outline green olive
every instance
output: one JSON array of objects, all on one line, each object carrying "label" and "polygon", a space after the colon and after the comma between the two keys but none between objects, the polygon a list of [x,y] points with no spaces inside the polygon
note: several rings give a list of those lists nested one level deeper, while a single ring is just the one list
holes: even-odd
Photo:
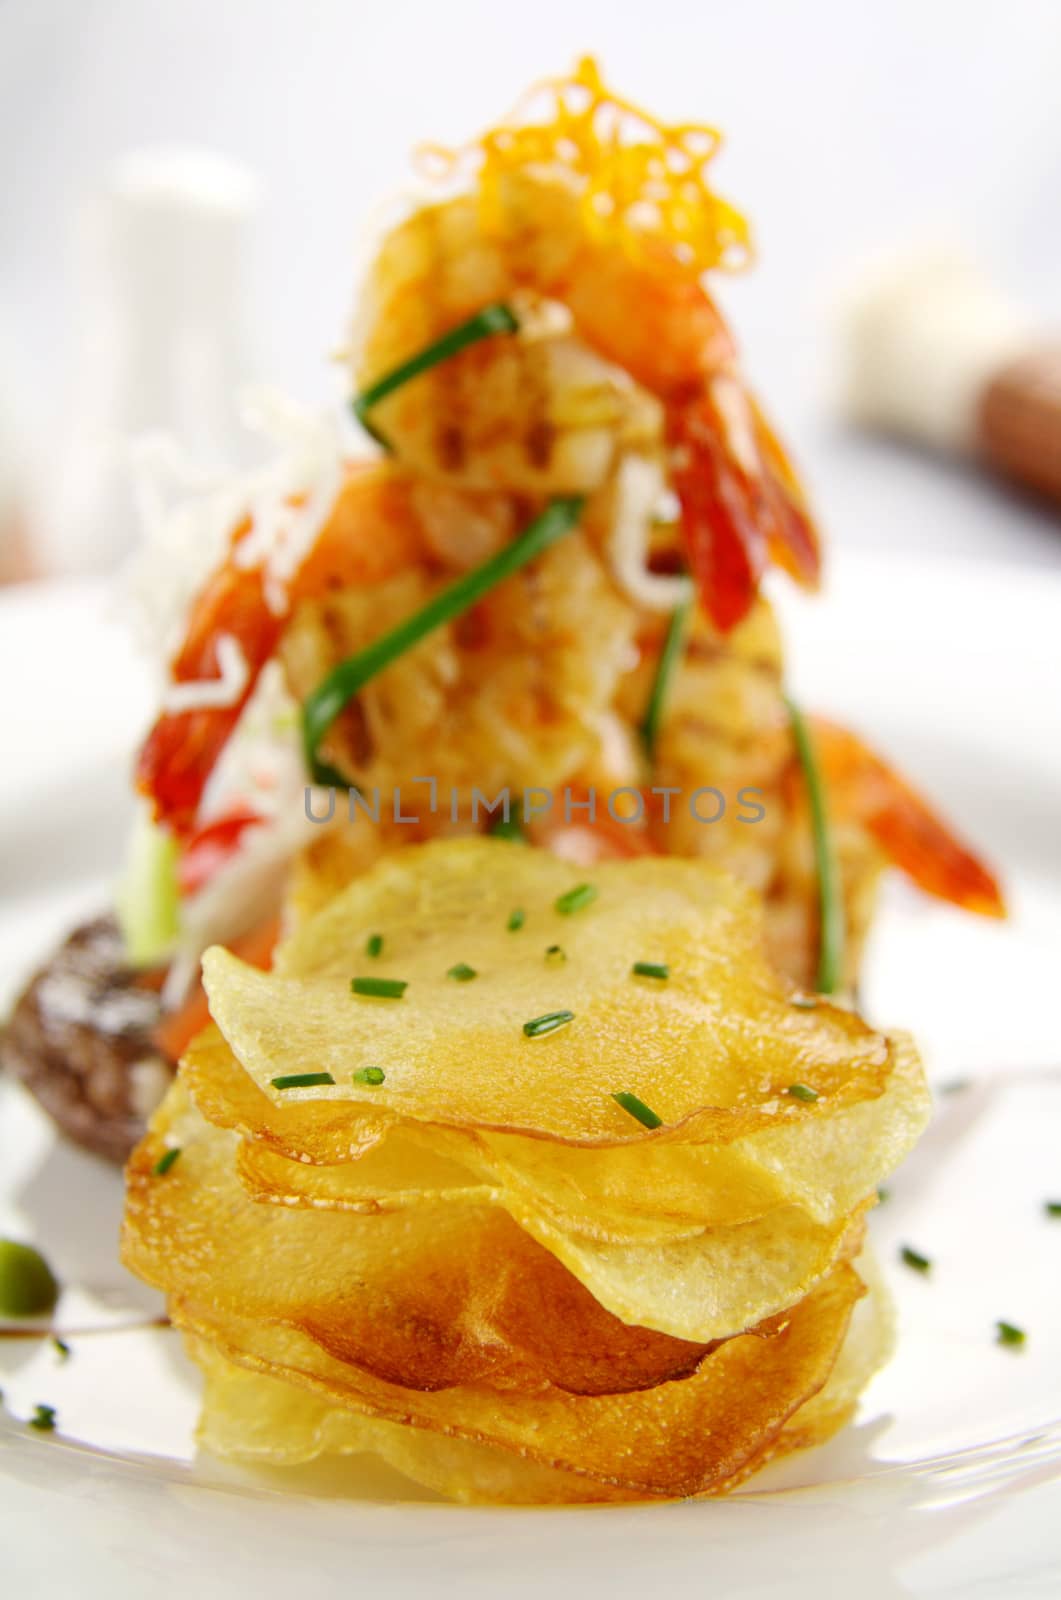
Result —
[{"label": "green olive", "polygon": [[43,1256],[32,1246],[7,1239],[0,1239],[0,1315],[10,1317],[40,1315],[52,1311],[59,1294],[59,1285]]}]

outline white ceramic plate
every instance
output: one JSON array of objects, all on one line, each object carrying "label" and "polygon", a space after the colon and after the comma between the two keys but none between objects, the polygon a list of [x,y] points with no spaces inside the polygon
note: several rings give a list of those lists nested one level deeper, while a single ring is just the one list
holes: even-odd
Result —
[{"label": "white ceramic plate", "polygon": [[[1057,1594],[1061,1571],[1061,1224],[1045,1217],[1044,1200],[1061,1197],[1061,1054],[1056,993],[1061,977],[1061,714],[1061,582],[1005,570],[850,558],[837,562],[825,601],[782,600],[799,698],[856,724],[904,764],[1002,868],[1013,905],[1009,925],[981,924],[891,884],[870,955],[865,999],[872,1014],[918,1032],[936,1085],[968,1078],[968,1087],[940,1097],[935,1122],[874,1219],[874,1234],[900,1308],[900,1351],[867,1393],[857,1423],[827,1447],[762,1475],[729,1501],[622,1510],[476,1511],[409,1497],[400,1480],[357,1461],[335,1472],[245,1474],[194,1456],[195,1382],[172,1331],[141,1326],[160,1306],[117,1265],[114,1246],[122,1198],[116,1173],[59,1143],[21,1091],[0,1085],[0,1231],[37,1237],[67,1284],[57,1315],[74,1352],[64,1364],[45,1339],[0,1339],[6,1414],[0,1422],[4,1592],[134,1596],[164,1584],[171,1595],[280,1594],[295,1583],[322,1594],[668,1593],[760,1597]],[[128,816],[127,756],[149,710],[147,686],[94,587],[61,586],[0,596],[0,667],[6,735],[0,782],[0,982],[5,1000],[68,924],[104,903]],[[22,1422],[38,1401],[57,1407],[59,1433],[35,1435]],[[1027,1329],[1027,1347],[1015,1352],[994,1343],[999,1317]],[[903,1241],[934,1259],[927,1280],[897,1263]]]}]

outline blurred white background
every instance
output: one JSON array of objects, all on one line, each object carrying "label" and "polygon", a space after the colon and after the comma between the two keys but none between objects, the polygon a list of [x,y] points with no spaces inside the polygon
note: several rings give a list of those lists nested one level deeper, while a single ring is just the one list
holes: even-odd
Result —
[{"label": "blurred white background", "polygon": [[594,50],[615,87],[672,119],[707,119],[727,131],[728,144],[715,169],[719,189],[753,216],[761,255],[754,274],[722,286],[753,376],[804,466],[829,535],[836,542],[900,545],[1061,565],[1061,532],[1047,513],[956,469],[841,430],[830,412],[829,373],[836,291],[868,255],[916,240],[953,239],[970,248],[1010,292],[1056,330],[1061,324],[1061,11],[1059,0],[899,0],[874,6],[843,0],[654,0],[637,6],[612,0],[539,0],[525,8],[479,0],[150,0],[0,0],[0,350],[7,349],[0,377],[39,472],[61,473],[70,391],[88,330],[77,249],[85,214],[115,158],[143,144],[190,142],[239,158],[261,174],[265,197],[253,255],[253,318],[262,375],[315,403],[337,392],[329,357],[347,320],[367,218],[408,173],[408,151],[421,138],[461,141],[498,117],[530,80]]}]

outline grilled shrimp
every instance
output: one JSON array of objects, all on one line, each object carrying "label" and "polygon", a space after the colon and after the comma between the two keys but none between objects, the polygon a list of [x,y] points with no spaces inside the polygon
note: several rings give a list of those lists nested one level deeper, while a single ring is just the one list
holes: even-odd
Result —
[{"label": "grilled shrimp", "polygon": [[588,232],[579,194],[563,179],[515,169],[498,183],[488,221],[476,194],[419,209],[387,235],[374,266],[361,316],[354,379],[362,390],[491,303],[510,303],[520,329],[482,340],[409,381],[373,407],[372,422],[412,470],[475,488],[502,486],[525,495],[591,493],[605,485],[623,456],[635,454],[659,460],[681,503],[687,558],[708,613],[720,629],[732,627],[748,612],[767,562],[776,561],[804,584],[816,581],[819,562],[817,535],[794,470],[738,372],[731,334],[701,282],[665,259],[646,265]]}]

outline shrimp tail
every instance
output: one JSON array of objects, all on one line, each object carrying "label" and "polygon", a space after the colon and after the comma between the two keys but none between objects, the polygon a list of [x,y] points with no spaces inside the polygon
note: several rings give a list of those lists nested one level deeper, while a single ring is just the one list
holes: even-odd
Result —
[{"label": "shrimp tail", "polygon": [[814,586],[820,572],[820,550],[817,532],[793,467],[761,411],[732,371],[725,371],[708,380],[694,399],[671,406],[667,430],[672,450],[674,487],[679,499],[689,564],[705,611],[720,631],[729,631],[749,613],[768,563],[776,563],[803,585]]},{"label": "shrimp tail", "polygon": [[996,877],[929,804],[892,767],[848,730],[817,718],[813,724],[815,745],[826,783],[831,811],[837,820],[860,820],[881,846],[889,860],[925,892],[971,912],[998,919],[1007,915],[1003,895]]}]

